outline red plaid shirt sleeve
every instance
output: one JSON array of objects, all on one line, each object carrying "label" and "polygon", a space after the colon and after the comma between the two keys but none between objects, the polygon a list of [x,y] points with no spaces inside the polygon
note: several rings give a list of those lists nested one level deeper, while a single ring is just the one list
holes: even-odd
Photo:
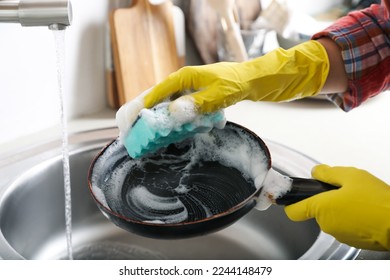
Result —
[{"label": "red plaid shirt sleeve", "polygon": [[389,13],[384,6],[378,5],[373,5],[368,8],[360,11],[355,11],[342,18],[324,30],[314,35],[312,39],[317,39],[325,36],[331,38],[341,49],[347,75],[348,75],[348,90],[343,93],[328,94],[328,98],[345,111],[348,111],[358,106],[368,99],[390,88],[390,26]]}]

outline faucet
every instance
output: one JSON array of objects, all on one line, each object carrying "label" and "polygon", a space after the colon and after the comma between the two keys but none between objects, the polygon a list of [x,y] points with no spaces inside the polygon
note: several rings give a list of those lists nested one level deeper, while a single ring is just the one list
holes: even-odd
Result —
[{"label": "faucet", "polygon": [[51,30],[62,30],[71,25],[72,17],[72,9],[70,0],[0,0],[0,22],[15,23],[19,23],[23,26],[47,26]]}]

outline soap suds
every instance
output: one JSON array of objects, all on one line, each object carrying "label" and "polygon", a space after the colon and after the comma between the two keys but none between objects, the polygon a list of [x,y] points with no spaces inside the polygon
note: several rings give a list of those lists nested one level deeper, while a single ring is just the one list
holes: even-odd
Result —
[{"label": "soap suds", "polygon": [[262,186],[262,190],[260,196],[259,196],[257,205],[255,207],[259,210],[265,210],[269,208],[274,200],[281,197],[285,194],[291,189],[292,183],[292,178],[283,175],[271,168],[268,172],[265,179],[261,178],[255,180],[261,182]]},{"label": "soap suds", "polygon": [[[181,201],[176,197],[161,197],[153,194],[149,192],[147,188],[143,186],[141,186],[131,189],[127,196],[131,201],[131,205],[135,206],[135,211],[139,211],[145,219],[147,221],[153,223],[178,223],[187,219],[188,215],[187,210]],[[169,214],[162,214],[160,213],[171,213]]]},{"label": "soap suds", "polygon": [[171,113],[172,117],[177,123],[181,124],[193,122],[196,120],[197,115],[198,115],[196,106],[191,96],[182,96],[182,97],[169,104],[169,112]]},{"label": "soap suds", "polygon": [[120,132],[119,135],[121,140],[124,141],[125,138],[133,124],[136,120],[138,116],[140,111],[144,108],[144,104],[143,97],[139,96],[133,100],[132,101],[132,102],[127,103],[120,107],[116,114],[116,120],[117,128],[118,126]]}]

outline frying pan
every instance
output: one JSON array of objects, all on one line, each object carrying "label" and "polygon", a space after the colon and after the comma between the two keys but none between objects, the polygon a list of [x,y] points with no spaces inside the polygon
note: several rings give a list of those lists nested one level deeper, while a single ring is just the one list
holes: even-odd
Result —
[{"label": "frying pan", "polygon": [[232,224],[255,207],[261,197],[280,205],[287,205],[324,191],[335,189],[337,187],[312,179],[287,177],[279,175],[292,184],[287,191],[275,198],[265,194],[262,187],[268,179],[270,173],[277,173],[271,167],[271,155],[263,140],[249,129],[228,121],[224,129],[214,129],[207,133],[197,135],[180,143],[172,144],[152,155],[138,159],[131,158],[118,138],[114,140],[100,151],[91,164],[88,176],[89,189],[98,207],[105,216],[118,226],[130,232],[147,237],[165,239],[175,239],[191,237],[207,234],[224,228]]}]

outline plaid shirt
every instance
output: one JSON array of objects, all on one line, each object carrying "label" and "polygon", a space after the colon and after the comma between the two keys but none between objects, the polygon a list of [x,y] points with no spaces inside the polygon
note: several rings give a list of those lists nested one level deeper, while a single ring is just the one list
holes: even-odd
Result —
[{"label": "plaid shirt", "polygon": [[329,27],[313,36],[313,40],[326,36],[332,39],[341,49],[346,71],[348,78],[348,90],[343,93],[329,94],[328,98],[345,111],[348,111],[358,106],[371,97],[376,95],[385,90],[390,88],[390,27],[389,12],[384,6],[378,5],[373,5],[366,9],[352,12],[337,21]]}]

